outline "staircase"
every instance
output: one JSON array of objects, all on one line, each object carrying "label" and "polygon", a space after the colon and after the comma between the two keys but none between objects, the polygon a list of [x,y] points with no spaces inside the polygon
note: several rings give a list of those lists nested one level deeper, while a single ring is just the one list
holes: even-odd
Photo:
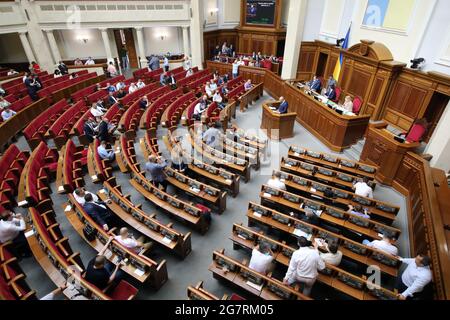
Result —
[{"label": "staircase", "polygon": [[362,152],[365,144],[365,138],[361,140],[360,140],[349,148],[344,150],[343,154],[351,160],[358,161],[359,161]]}]

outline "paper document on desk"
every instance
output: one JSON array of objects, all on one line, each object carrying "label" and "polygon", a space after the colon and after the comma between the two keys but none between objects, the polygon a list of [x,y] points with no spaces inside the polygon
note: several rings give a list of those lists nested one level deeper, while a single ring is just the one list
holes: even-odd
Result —
[{"label": "paper document on desk", "polygon": [[293,232],[293,234],[299,237],[304,237],[309,241],[311,240],[312,236],[312,234],[309,234],[299,229],[295,229]]},{"label": "paper document on desk", "polygon": [[256,284],[250,281],[247,281],[246,284],[251,287],[259,291],[261,291],[263,286],[263,284],[259,285]]},{"label": "paper document on desk", "polygon": [[277,108],[273,107],[268,107],[272,110],[277,110]]},{"label": "paper document on desk", "polygon": [[137,268],[134,272],[136,275],[140,277],[144,275],[145,273],[145,271],[138,269]]}]

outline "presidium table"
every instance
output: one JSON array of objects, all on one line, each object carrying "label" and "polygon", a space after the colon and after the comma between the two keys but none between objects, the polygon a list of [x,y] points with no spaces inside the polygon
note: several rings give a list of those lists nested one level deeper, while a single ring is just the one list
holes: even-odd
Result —
[{"label": "presidium table", "polygon": [[266,133],[268,137],[273,140],[280,140],[289,138],[293,137],[293,130],[296,117],[296,113],[291,113],[281,114],[276,111],[280,103],[277,101],[270,101],[263,104],[263,109],[261,129],[268,131]]},{"label": "presidium table", "polygon": [[286,82],[284,88],[284,96],[289,104],[289,111],[296,113],[296,120],[328,147],[335,152],[341,152],[345,149],[350,147],[364,137],[366,131],[370,120],[370,115],[355,115],[351,113],[342,112],[342,109],[337,105],[331,102],[325,101],[321,95],[309,95],[299,83],[293,82]]}]

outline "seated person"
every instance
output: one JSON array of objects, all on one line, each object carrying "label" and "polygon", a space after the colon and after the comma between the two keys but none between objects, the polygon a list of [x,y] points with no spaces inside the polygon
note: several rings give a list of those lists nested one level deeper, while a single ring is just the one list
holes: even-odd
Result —
[{"label": "seated person", "polygon": [[[109,231],[111,228],[120,226],[120,222],[119,222],[117,217],[108,209],[105,202],[94,201],[92,194],[88,193],[85,196],[85,203],[83,207],[86,213],[100,226],[106,231]],[[111,203],[111,199],[106,202]]]},{"label": "seated person", "polygon": [[161,86],[163,86],[167,85],[169,80],[168,73],[169,72],[165,72],[161,74],[160,78],[160,82]]},{"label": "seated person", "polygon": [[223,104],[223,99],[218,90],[215,90],[214,93],[213,98],[213,102],[217,102],[216,103],[221,110],[223,110],[225,106],[224,102]]},{"label": "seated person", "polygon": [[17,114],[15,111],[10,109],[9,105],[6,105],[1,113],[1,114],[3,121],[7,121],[11,118]]},{"label": "seated person", "polygon": [[218,87],[215,79],[213,79],[212,81],[211,79],[210,87],[209,85],[211,91],[213,92],[218,89]]},{"label": "seated person", "polygon": [[88,141],[90,143],[94,142],[95,136],[97,132],[98,128],[97,129],[97,124],[94,119],[93,117],[89,117],[85,122],[83,128],[83,130],[84,134]]},{"label": "seated person", "polygon": [[356,215],[356,216],[364,218],[369,219],[371,218],[369,214],[359,205],[355,205],[354,208],[352,205],[348,205],[348,209],[349,208],[347,212],[351,214]]},{"label": "seated person", "polygon": [[102,160],[114,161],[115,159],[115,154],[113,149],[109,148],[107,148],[107,142],[105,141],[101,141],[101,144],[98,146],[97,151],[99,155]]},{"label": "seated person", "polygon": [[[343,256],[342,252],[338,250],[338,246],[336,242],[331,242],[329,245],[327,242],[326,248],[327,252],[326,253],[320,252],[320,256],[323,260],[326,263],[335,266],[339,266],[340,262],[341,264],[342,256]],[[316,246],[316,244],[314,241],[314,245]]]},{"label": "seated person", "polygon": [[194,109],[193,115],[193,119],[199,121],[201,121],[201,117],[204,111],[205,112],[207,109],[207,97],[205,94],[200,101],[197,104]]},{"label": "seated person", "polygon": [[277,112],[277,113],[282,114],[286,114],[288,111],[288,103],[282,95],[279,99],[280,104],[279,105]]},{"label": "seated person", "polygon": [[194,75],[194,73],[192,69],[193,68],[189,68],[187,72],[186,73],[185,77],[187,78],[193,75]]},{"label": "seated person", "polygon": [[[120,102],[119,101],[114,95],[114,92],[109,92],[107,101],[111,107],[112,106],[115,104]],[[121,89],[119,90],[124,90],[122,89]]]},{"label": "seated person", "polygon": [[145,87],[145,83],[141,80],[143,79],[138,79],[138,82],[136,84],[137,88],[140,89],[144,88]]},{"label": "seated person", "polygon": [[345,99],[344,104],[341,106],[348,112],[353,112],[353,102],[351,97],[350,96],[346,96]]},{"label": "seated person", "polygon": [[224,83],[223,87],[222,85],[221,93],[223,96],[227,96],[228,92],[229,94],[229,90],[227,84],[228,83]]},{"label": "seated person", "polygon": [[73,193],[73,195],[75,199],[80,205],[84,206],[85,202],[85,196],[86,194],[90,194],[92,197],[94,202],[98,202],[99,200],[98,196],[95,194],[85,190],[85,188],[77,188]]},{"label": "seated person", "polygon": [[431,259],[428,255],[419,254],[416,258],[412,259],[399,258],[405,264],[407,264],[407,267],[401,275],[397,280],[396,289],[400,292],[398,296],[399,300],[416,299],[426,298],[424,295],[425,288],[431,283],[432,279],[432,272],[430,268]]},{"label": "seated person", "polygon": [[[0,97],[2,97],[6,96],[6,90],[3,88],[2,87],[1,83],[0,85]],[[24,78],[26,79],[25,77],[28,77],[25,75]]]},{"label": "seated person", "polygon": [[120,267],[125,266],[125,263],[122,261],[115,265],[107,261],[106,257],[104,255],[110,244],[114,238],[111,237],[96,257],[89,262],[86,271],[84,278],[90,283],[95,286],[101,290],[105,289],[110,285],[116,286],[123,278],[124,274]]},{"label": "seated person", "polygon": [[211,84],[208,80],[208,82],[206,82],[204,91],[205,91],[206,94],[208,98],[212,98],[213,90],[211,88]]},{"label": "seated person", "polygon": [[7,76],[15,75],[19,73],[15,70],[13,69],[10,69],[7,74]]},{"label": "seated person", "polygon": [[140,108],[142,109],[146,109],[147,108],[149,104],[148,97],[146,96],[144,96],[141,100],[139,104]]},{"label": "seated person", "polygon": [[329,100],[334,101],[336,98],[336,94],[335,87],[334,85],[330,85],[330,86],[327,90],[325,94],[325,95]]},{"label": "seated person", "polygon": [[74,65],[78,66],[83,65],[82,61],[80,60],[82,59],[76,58],[74,61]]},{"label": "seated person", "polygon": [[271,249],[269,245],[264,242],[261,243],[252,250],[252,255],[249,264],[249,268],[254,270],[260,273],[266,274],[272,270],[273,266],[274,254]]},{"label": "seated person", "polygon": [[176,89],[177,85],[176,87],[177,82],[175,77],[174,77],[173,73],[171,73],[168,78],[168,84],[173,88],[171,89]]},{"label": "seated person", "polygon": [[138,90],[138,88],[135,83],[131,83],[129,87],[128,92],[130,94]]},{"label": "seated person", "polygon": [[370,242],[369,240],[365,240],[364,239],[363,244],[367,246],[384,252],[394,256],[398,256],[398,248],[394,245],[396,241],[396,237],[388,234],[383,234],[383,236],[382,240],[374,240]]},{"label": "seated person", "polygon": [[137,253],[139,253],[143,250],[147,250],[148,249],[152,246],[152,242],[145,243],[145,238],[146,237],[142,236],[136,240],[132,235],[130,235],[128,230],[125,226],[119,230],[119,235],[115,236],[114,239],[120,243],[120,244],[129,249],[133,250]]},{"label": "seated person", "polygon": [[119,81],[116,85],[115,90],[112,90],[113,87],[114,89],[114,86],[108,86],[111,87],[111,88],[112,89],[107,91],[113,91],[113,92],[117,91],[121,89],[123,89],[127,86],[126,85],[123,81]]},{"label": "seated person", "polygon": [[286,190],[286,185],[281,180],[281,176],[280,172],[275,172],[270,180],[268,180],[267,185],[272,188],[283,190]]},{"label": "seated person", "polygon": [[15,214],[9,210],[5,210],[0,213],[0,244],[4,244],[10,241],[12,242],[11,253],[19,259],[22,257],[31,257],[31,251],[24,233],[26,229],[26,223],[24,219],[21,214]]},{"label": "seated person", "polygon": [[246,81],[244,85],[244,89],[246,92],[251,90],[253,87],[251,80],[250,79]]},{"label": "seated person", "polygon": [[0,110],[2,110],[6,107],[8,106],[9,108],[11,105],[11,103],[5,99],[4,98],[3,96],[0,96]]},{"label": "seated person", "polygon": [[373,200],[373,192],[372,188],[368,185],[369,179],[366,177],[362,178],[364,179],[359,179],[359,181],[353,185],[353,191],[354,189],[356,195],[364,197],[372,198]]},{"label": "seated person", "polygon": [[321,83],[320,79],[315,76],[314,76],[312,80],[307,83],[307,84],[310,88],[312,91],[319,92],[321,89],[322,84]]},{"label": "seated person", "polygon": [[55,69],[54,74],[54,78],[57,78],[62,77],[61,71],[59,69]]},{"label": "seated person", "polygon": [[90,108],[90,113],[95,117],[102,117],[105,113],[107,110],[107,109],[100,107],[99,104],[95,103],[93,103],[91,109]]},{"label": "seated person", "polygon": [[304,215],[300,215],[300,219],[305,222],[311,224],[311,225],[320,226],[321,222],[319,216],[318,217],[314,210],[308,207],[307,206],[304,210]]},{"label": "seated person", "polygon": [[88,58],[85,63],[85,65],[94,65],[95,63],[95,61],[91,58],[93,57],[88,57]]},{"label": "seated person", "polygon": [[124,98],[127,94],[124,89],[120,89],[117,93],[116,97],[120,100]]}]

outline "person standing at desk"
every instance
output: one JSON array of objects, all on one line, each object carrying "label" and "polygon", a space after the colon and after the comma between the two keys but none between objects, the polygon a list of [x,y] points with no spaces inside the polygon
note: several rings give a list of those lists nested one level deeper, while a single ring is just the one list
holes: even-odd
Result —
[{"label": "person standing at desk", "polygon": [[280,104],[280,105],[277,112],[281,114],[286,114],[288,110],[288,103],[282,95],[279,100]]},{"label": "person standing at desk", "polygon": [[321,89],[321,83],[320,79],[317,78],[317,76],[314,76],[312,80],[306,84],[309,86],[312,91],[319,92]]}]

